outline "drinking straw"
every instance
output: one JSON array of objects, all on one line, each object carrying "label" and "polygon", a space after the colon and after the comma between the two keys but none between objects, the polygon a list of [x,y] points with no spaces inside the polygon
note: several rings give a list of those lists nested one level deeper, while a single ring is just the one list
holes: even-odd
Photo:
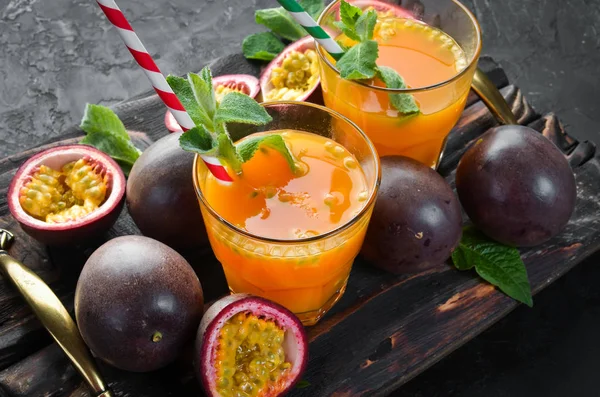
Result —
[{"label": "drinking straw", "polygon": [[[118,31],[124,43],[138,64],[144,72],[158,95],[167,107],[181,127],[184,132],[196,126],[169,85],[153,59],[144,46],[126,18],[114,0],[96,0],[101,9],[105,14],[107,18]],[[207,167],[216,179],[222,182],[229,183],[233,180],[218,158],[211,156],[202,155],[201,157]]]},{"label": "drinking straw", "polygon": [[312,36],[333,58],[337,60],[344,54],[344,50],[335,42],[302,7],[301,5],[294,0],[277,0],[280,5]]}]

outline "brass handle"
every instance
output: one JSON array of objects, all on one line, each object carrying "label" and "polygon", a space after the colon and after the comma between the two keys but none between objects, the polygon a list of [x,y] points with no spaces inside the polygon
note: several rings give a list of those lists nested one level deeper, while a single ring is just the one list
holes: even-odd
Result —
[{"label": "brass handle", "polygon": [[501,124],[518,124],[518,123],[510,107],[498,89],[494,84],[481,69],[477,68],[472,81],[472,88],[480,97],[491,112]]},{"label": "brass handle", "polygon": [[24,265],[10,256],[6,250],[13,244],[13,234],[0,228],[0,269],[12,282],[23,296],[36,315],[68,357],[78,371],[98,397],[112,397],[98,371],[93,359],[84,342],[75,323],[62,303],[47,285],[32,271]]}]

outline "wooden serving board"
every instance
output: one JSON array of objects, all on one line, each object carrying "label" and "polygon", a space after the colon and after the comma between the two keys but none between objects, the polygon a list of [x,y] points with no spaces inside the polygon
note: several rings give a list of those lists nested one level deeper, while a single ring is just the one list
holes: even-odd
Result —
[{"label": "wooden serving board", "polygon": [[[310,341],[310,359],[304,379],[311,383],[309,387],[292,391],[292,396],[384,396],[477,335],[514,309],[518,304],[478,278],[474,272],[459,272],[447,263],[427,272],[406,276],[395,276],[372,268],[360,257],[356,260],[345,296],[319,324],[308,329]],[[578,191],[577,209],[564,232],[544,245],[522,251],[533,291],[537,293],[592,253],[600,249],[600,160],[592,143],[577,141],[566,134],[553,113],[540,115],[531,108],[517,87],[510,85],[502,69],[489,58],[482,58],[480,64],[503,93],[521,124],[529,125],[542,133],[564,151],[575,171]],[[86,397],[90,396],[81,379],[11,285],[0,279],[0,395],[21,396]],[[102,243],[118,235],[140,233],[125,210],[112,230],[97,240],[77,247],[48,248],[28,237],[9,214],[6,201],[7,187],[18,166],[34,153],[52,146],[78,142],[82,133],[74,126],[58,140],[0,160],[0,227],[15,231],[16,243],[10,253],[36,271],[53,289],[71,311],[73,306],[73,293],[80,270],[89,255]],[[191,371],[191,346],[177,362],[162,370],[148,374],[127,373],[99,363],[116,397],[198,396],[203,394]],[[497,123],[476,95],[471,94],[465,111],[449,138],[445,156],[439,170],[453,186],[455,168],[461,156],[476,138]],[[167,132],[163,123],[165,108],[155,94],[147,93],[117,105],[115,109],[129,130],[135,131],[132,136],[136,145],[143,149]],[[197,271],[209,301],[227,292],[222,270],[211,252],[182,252]],[[238,73],[259,74],[259,66],[248,62],[240,55],[231,55],[210,64],[215,75]]]}]

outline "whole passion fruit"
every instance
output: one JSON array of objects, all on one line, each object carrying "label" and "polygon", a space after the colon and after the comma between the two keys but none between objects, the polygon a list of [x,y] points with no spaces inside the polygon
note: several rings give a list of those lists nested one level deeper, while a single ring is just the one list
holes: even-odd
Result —
[{"label": "whole passion fruit", "polygon": [[[240,92],[254,98],[258,95],[260,89],[259,80],[255,77],[251,75],[241,74],[236,74],[234,75],[226,75],[218,76],[213,78],[213,85],[217,102],[220,102],[225,95],[230,92]],[[168,130],[172,132],[182,132],[181,128],[170,111],[167,111],[165,115],[165,124]]]},{"label": "whole passion fruit", "polygon": [[125,177],[117,163],[107,155],[93,147],[82,145],[71,145],[52,148],[34,155],[19,168],[10,185],[8,192],[8,204],[10,212],[20,224],[23,230],[34,238],[46,244],[57,245],[81,242],[106,231],[115,223],[123,206],[125,189]]},{"label": "whole passion fruit", "polygon": [[533,246],[543,243],[559,233],[567,223],[574,209],[576,197],[576,185],[573,173],[564,155],[555,145],[541,134],[527,127],[514,125],[495,127],[486,132],[463,156],[458,166],[456,176],[456,187],[462,206],[476,227],[492,238],[502,243],[517,246]]},{"label": "whole passion fruit", "polygon": [[183,133],[173,133],[162,138],[145,150],[132,167],[127,183],[127,204],[130,215],[143,234],[160,241],[174,248],[185,248],[205,246],[208,242],[205,228],[194,188],[192,175],[193,169],[194,154],[181,149],[179,145],[179,138]]},{"label": "whole passion fruit", "polygon": [[318,59],[313,38],[308,36],[291,44],[282,51],[278,56],[269,63],[263,72],[260,79],[260,84],[263,100],[268,101],[284,100],[293,101],[314,101],[318,99],[320,80]]},{"label": "whole passion fruit", "polygon": [[75,290],[75,313],[79,329],[85,342],[99,358],[120,369],[137,372],[144,372],[161,368],[174,360],[178,356],[186,342],[192,339],[203,314],[203,294],[199,280],[186,260],[174,250],[159,242],[143,236],[122,236],[105,243],[92,254],[84,266]]},{"label": "whole passion fruit", "polygon": [[396,274],[422,271],[443,263],[451,254],[458,244],[462,234],[460,205],[451,188],[439,174],[430,168],[412,159],[400,156],[381,157],[382,179],[375,206],[362,249],[362,255],[375,266]]},{"label": "whole passion fruit", "polygon": [[209,397],[239,396],[272,397],[283,395],[293,387],[303,373],[308,360],[308,351],[307,338],[300,320],[292,313],[280,305],[261,298],[243,294],[235,294],[220,299],[207,310],[201,322],[196,341],[196,373]]}]

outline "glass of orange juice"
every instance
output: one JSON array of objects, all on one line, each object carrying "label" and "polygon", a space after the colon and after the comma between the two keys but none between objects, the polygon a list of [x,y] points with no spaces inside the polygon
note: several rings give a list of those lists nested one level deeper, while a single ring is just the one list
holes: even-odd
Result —
[{"label": "glass of orange juice", "polygon": [[[381,1],[367,0],[349,1],[363,10],[374,9],[378,15],[373,38],[378,42],[379,52],[377,65],[391,67],[402,76],[408,89],[387,89],[378,79],[368,81],[346,80],[341,78],[333,60],[321,46],[317,45],[320,60],[321,80],[325,105],[354,121],[373,141],[380,156],[401,155],[413,158],[433,168],[439,164],[447,136],[459,118],[464,108],[481,49],[481,31],[475,17],[464,5],[454,0],[422,0],[418,2],[407,2],[412,5],[407,8]],[[354,42],[341,33],[334,23],[339,20],[340,1],[335,1],[328,6],[319,18],[319,24],[340,42],[350,47]],[[390,104],[389,94],[412,94],[421,110],[415,115],[402,115]]]},{"label": "glass of orange juice", "polygon": [[258,295],[281,304],[296,314],[305,325],[313,325],[339,300],[345,290],[352,264],[361,247],[374,204],[380,180],[379,158],[373,144],[355,124],[337,113],[318,105],[300,102],[274,102],[262,104],[274,120],[265,126],[227,125],[232,139],[238,143],[257,139],[266,135],[280,135],[293,156],[292,161],[273,148],[273,142],[256,147],[254,156],[242,166],[242,174],[230,173],[235,181],[227,184],[217,181],[197,157],[194,166],[194,182],[212,249],[222,265],[231,292]]}]

